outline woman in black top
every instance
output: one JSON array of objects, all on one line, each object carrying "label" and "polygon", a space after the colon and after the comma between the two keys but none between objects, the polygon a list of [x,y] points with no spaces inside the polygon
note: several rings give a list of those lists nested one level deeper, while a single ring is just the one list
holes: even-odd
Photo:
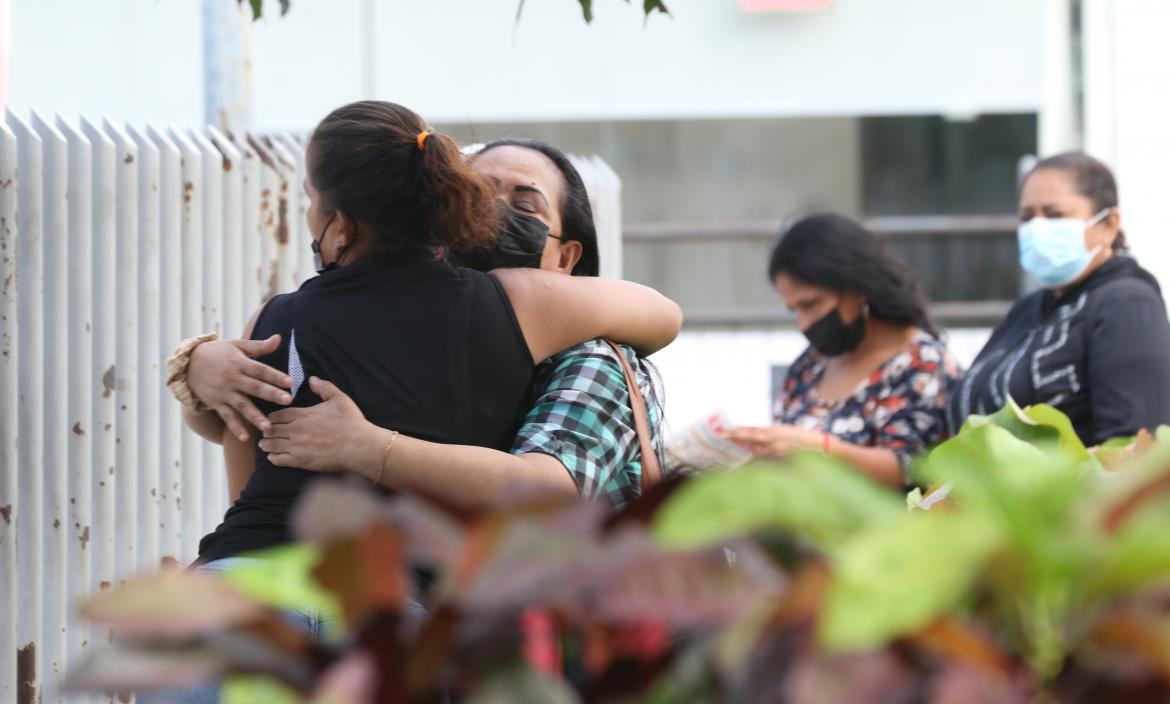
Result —
[{"label": "woman in black top", "polygon": [[948,419],[954,431],[971,415],[992,413],[1007,404],[1009,397],[1020,405],[1050,404],[1069,416],[1079,437],[1089,446],[1170,422],[1170,326],[1158,283],[1129,253],[1121,226],[1116,181],[1106,165],[1083,153],[1066,153],[1041,161],[1022,181],[1020,197],[1020,258],[1022,267],[1044,286],[1020,299],[994,333],[950,398]]},{"label": "woman in black top", "polygon": [[[678,306],[647,288],[619,281],[565,277],[534,271],[515,271],[496,276],[450,266],[436,259],[435,250],[445,247],[471,248],[492,241],[498,218],[494,189],[467,166],[452,139],[428,132],[420,117],[397,104],[369,101],[338,108],[319,124],[308,146],[306,188],[310,201],[307,217],[321,273],[295,292],[274,297],[253,316],[244,337],[260,340],[279,335],[279,348],[259,360],[292,377],[292,406],[304,407],[320,402],[305,382],[312,375],[330,379],[351,396],[371,421],[429,440],[508,449],[531,380],[534,363],[583,340],[609,335],[652,347],[664,345],[678,333]],[[203,436],[224,441],[233,503],[221,525],[201,542],[199,562],[206,563],[290,541],[289,518],[294,502],[317,473],[273,466],[255,442],[226,432],[214,410],[188,416],[188,424]],[[261,401],[266,413],[278,407]]]}]

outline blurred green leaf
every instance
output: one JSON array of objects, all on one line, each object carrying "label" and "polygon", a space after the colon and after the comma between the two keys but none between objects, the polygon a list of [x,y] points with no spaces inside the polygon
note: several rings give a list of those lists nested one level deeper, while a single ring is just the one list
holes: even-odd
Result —
[{"label": "blurred green leaf", "polygon": [[[260,19],[263,13],[263,6],[264,0],[246,0],[252,12],[253,21]],[[279,5],[282,17],[289,12],[291,4],[291,0],[279,0]],[[243,5],[245,0],[237,0],[238,5]]]},{"label": "blurred green leaf", "polygon": [[260,676],[235,676],[225,679],[220,696],[222,704],[255,704],[259,702],[266,704],[297,704],[304,700],[298,694],[289,688],[268,678]]},{"label": "blurred green leaf", "polygon": [[961,433],[937,447],[918,468],[922,478],[929,483],[952,483],[950,495],[961,504],[998,514],[1010,524],[1023,526],[1035,523],[1032,517],[1047,517],[1063,514],[1067,509],[1071,497],[1083,491],[1080,465],[1066,454],[1038,448],[997,424],[988,423],[965,428]]},{"label": "blurred green leaf", "polygon": [[326,640],[342,636],[343,631],[340,606],[335,596],[321,587],[311,574],[321,560],[321,551],[317,546],[305,544],[293,544],[245,555],[256,559],[244,563],[223,575],[223,580],[258,602],[283,610],[316,611],[325,629]]},{"label": "blurred green leaf", "polygon": [[1054,444],[1076,461],[1081,462],[1087,461],[1091,458],[1084,444],[1076,434],[1071,422],[1065,414],[1051,406],[1042,404],[1021,408],[1010,397],[1006,406],[990,416],[972,416],[964,426],[961,432],[987,424],[994,424],[1010,432],[1019,439],[1040,448]]},{"label": "blurred green leaf", "polygon": [[1134,444],[1136,440],[1136,436],[1125,436],[1111,439],[1104,442],[1099,445],[1100,448],[1121,448],[1128,447]]},{"label": "blurred green leaf", "polygon": [[[650,14],[657,12],[669,15],[669,11],[666,6],[663,0],[643,0],[642,4],[645,16],[648,20]],[[593,0],[578,0],[580,5],[583,17],[587,23],[591,23],[593,19]],[[517,8],[516,16],[517,22],[520,19],[526,2],[526,0],[519,0]],[[625,0],[628,4],[630,0]]]},{"label": "blurred green leaf", "polygon": [[853,651],[879,647],[893,639],[921,629],[960,604],[990,555],[1001,547],[1001,537],[990,522],[971,514],[914,512],[897,521],[877,526],[858,535],[837,553],[823,611],[818,626],[818,639],[825,648],[834,651]]},{"label": "blurred green leaf", "polygon": [[1170,514],[1163,505],[1152,510],[1146,511],[1129,522],[1102,553],[1099,560],[1086,576],[1086,589],[1096,598],[1123,595],[1154,582],[1170,577]]},{"label": "blurred green leaf", "polygon": [[822,547],[835,545],[861,530],[897,518],[905,513],[905,501],[901,494],[881,486],[852,469],[817,455],[799,455],[785,464],[756,464],[739,471],[699,475],[671,495],[652,522],[653,533],[662,545],[677,548],[695,548],[719,543],[730,538],[769,528],[792,531],[809,538]]}]

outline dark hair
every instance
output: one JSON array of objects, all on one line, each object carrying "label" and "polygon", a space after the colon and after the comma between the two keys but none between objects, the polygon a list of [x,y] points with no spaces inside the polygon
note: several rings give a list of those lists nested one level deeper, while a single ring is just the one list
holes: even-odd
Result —
[{"label": "dark hair", "polygon": [[[1096,212],[1119,206],[1119,195],[1116,180],[1111,170],[1103,162],[1081,151],[1071,151],[1058,154],[1039,161],[1023,178],[1021,185],[1036,172],[1043,170],[1054,170],[1063,172],[1071,178],[1079,194],[1090,200]],[[1117,238],[1113,241],[1112,250],[1117,251],[1128,250],[1128,245],[1124,232],[1119,231]]]},{"label": "dark hair", "polygon": [[404,106],[382,101],[360,101],[336,109],[320,122],[312,134],[307,151],[310,181],[321,197],[324,211],[340,211],[370,230],[378,250],[416,250],[449,246],[471,251],[493,243],[498,219],[494,191],[489,182],[470,168],[453,139],[441,134],[428,134],[420,149],[420,134],[427,129],[421,117]]},{"label": "dark hair", "polygon": [[770,281],[783,273],[805,283],[837,291],[862,294],[873,317],[891,323],[916,326],[937,338],[940,334],[928,315],[926,298],[921,292],[917,278],[899,257],[888,251],[882,239],[855,221],[837,214],[825,213],[805,217],[792,224],[782,235],[772,251],[768,269]]},{"label": "dark hair", "polygon": [[517,138],[507,138],[489,142],[476,153],[483,154],[498,147],[511,146],[529,149],[540,153],[552,161],[562,174],[565,186],[563,199],[560,204],[562,227],[561,235],[565,240],[579,242],[582,247],[582,255],[572,271],[572,275],[595,276],[599,275],[600,258],[596,228],[587,190],[579,173],[565,154],[554,146],[540,140]]}]

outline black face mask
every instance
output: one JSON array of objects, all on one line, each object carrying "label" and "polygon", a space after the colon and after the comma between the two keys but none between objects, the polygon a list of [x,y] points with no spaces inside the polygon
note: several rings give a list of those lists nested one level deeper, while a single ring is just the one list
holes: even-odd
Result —
[{"label": "black face mask", "polygon": [[450,253],[447,258],[452,264],[484,271],[505,268],[540,268],[542,258],[547,239],[551,237],[548,226],[539,219],[507,206],[506,215],[497,232],[497,246],[489,252],[468,254]]},{"label": "black face mask", "polygon": [[838,309],[834,309],[802,332],[813,347],[821,354],[828,357],[838,356],[856,348],[865,337],[867,316],[863,311],[850,325],[843,322]]}]

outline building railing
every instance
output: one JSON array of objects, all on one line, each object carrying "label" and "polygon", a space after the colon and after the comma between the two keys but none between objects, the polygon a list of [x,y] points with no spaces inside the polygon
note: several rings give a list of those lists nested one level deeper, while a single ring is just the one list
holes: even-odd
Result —
[{"label": "building railing", "polygon": [[[625,225],[623,231],[625,245],[657,246],[727,242],[746,242],[769,244],[775,241],[785,224],[783,220],[755,220],[706,223],[646,223]],[[864,224],[873,231],[894,241],[907,238],[955,237],[1000,239],[1014,238],[1018,221],[1015,215],[926,215],[922,216],[879,216],[865,219]],[[729,327],[794,326],[794,318],[781,306],[751,306],[691,307],[686,308],[686,324],[690,327]],[[1012,300],[979,300],[975,301],[940,301],[932,304],[931,313],[940,324],[970,327],[991,325],[1003,318],[1012,305]]]}]

